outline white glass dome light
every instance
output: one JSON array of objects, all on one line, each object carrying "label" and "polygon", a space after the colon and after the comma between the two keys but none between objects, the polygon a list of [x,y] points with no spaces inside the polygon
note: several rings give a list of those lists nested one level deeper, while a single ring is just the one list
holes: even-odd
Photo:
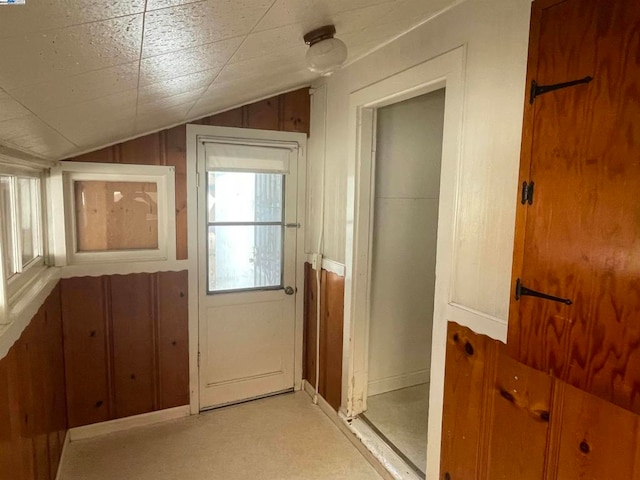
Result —
[{"label": "white glass dome light", "polygon": [[347,58],[347,47],[341,40],[334,38],[336,31],[334,25],[328,25],[319,28],[308,33],[304,36],[304,40],[310,47],[306,55],[306,61],[308,69],[321,75],[326,76],[330,75],[340,68]]}]

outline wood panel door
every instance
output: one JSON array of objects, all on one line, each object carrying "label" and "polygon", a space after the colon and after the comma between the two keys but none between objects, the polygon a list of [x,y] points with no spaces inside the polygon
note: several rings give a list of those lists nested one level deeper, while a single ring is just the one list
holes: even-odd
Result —
[{"label": "wood panel door", "polygon": [[[523,363],[558,377],[573,385],[636,412],[640,412],[640,223],[640,204],[636,197],[640,187],[640,8],[638,0],[590,0],[538,1],[533,6],[530,52],[520,182],[523,187],[518,207],[508,342],[509,353]],[[559,298],[539,298],[536,292]]]}]

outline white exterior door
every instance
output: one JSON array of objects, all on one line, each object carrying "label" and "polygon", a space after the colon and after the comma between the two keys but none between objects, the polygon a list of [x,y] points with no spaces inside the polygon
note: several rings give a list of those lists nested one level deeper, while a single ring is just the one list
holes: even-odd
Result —
[{"label": "white exterior door", "polygon": [[[200,405],[201,410],[288,390],[294,387],[295,300],[296,294],[297,174],[299,147],[297,142],[269,141],[267,131],[263,140],[223,136],[200,139],[198,143],[199,359]],[[219,129],[241,135],[247,131],[233,129]]]}]

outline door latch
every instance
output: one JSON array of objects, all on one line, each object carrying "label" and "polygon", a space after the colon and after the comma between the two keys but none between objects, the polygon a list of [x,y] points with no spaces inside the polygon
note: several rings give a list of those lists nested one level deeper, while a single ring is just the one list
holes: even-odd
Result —
[{"label": "door latch", "polygon": [[295,292],[294,288],[290,286],[288,286],[284,288],[284,293],[287,295],[293,295]]}]

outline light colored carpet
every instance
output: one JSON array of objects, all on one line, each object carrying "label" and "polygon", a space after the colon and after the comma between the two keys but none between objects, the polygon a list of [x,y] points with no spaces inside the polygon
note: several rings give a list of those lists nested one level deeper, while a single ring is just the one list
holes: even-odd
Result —
[{"label": "light colored carpet", "polygon": [[70,443],[63,468],[63,480],[176,480],[180,479],[199,480],[231,480],[262,479],[267,480],[314,479],[381,479],[374,469],[318,407],[313,405],[307,394],[300,392],[260,400],[211,412],[201,415]]},{"label": "light colored carpet", "polygon": [[427,432],[429,400],[429,383],[423,384],[368,397],[367,404],[366,418],[379,430],[407,457],[424,473],[426,466]]}]

